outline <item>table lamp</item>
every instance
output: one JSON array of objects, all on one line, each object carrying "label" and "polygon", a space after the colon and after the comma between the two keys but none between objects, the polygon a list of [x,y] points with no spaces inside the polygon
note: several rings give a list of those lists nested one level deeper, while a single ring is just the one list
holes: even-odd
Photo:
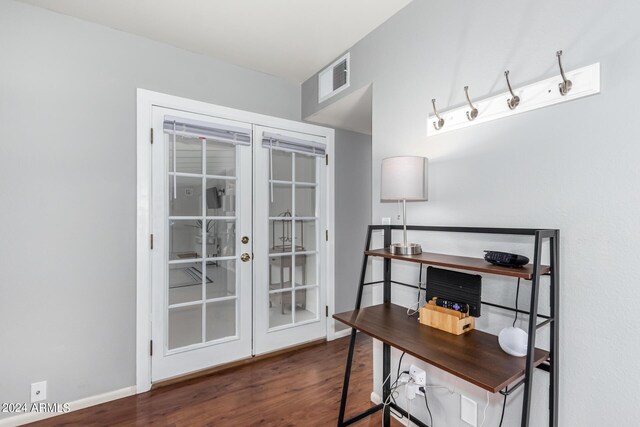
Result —
[{"label": "table lamp", "polygon": [[424,157],[414,156],[399,156],[386,158],[382,160],[381,178],[381,201],[403,201],[403,235],[404,239],[402,244],[391,244],[389,251],[394,254],[401,255],[414,255],[422,253],[421,245],[413,243],[407,243],[407,228],[406,201],[428,201],[428,159]]}]

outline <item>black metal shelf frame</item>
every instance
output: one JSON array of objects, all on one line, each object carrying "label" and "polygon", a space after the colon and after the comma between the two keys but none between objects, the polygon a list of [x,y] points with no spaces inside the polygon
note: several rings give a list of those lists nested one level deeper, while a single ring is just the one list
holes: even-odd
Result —
[{"label": "black metal shelf frame", "polygon": [[[524,394],[521,421],[521,427],[528,427],[531,416],[531,400],[533,387],[534,355],[537,330],[544,326],[550,325],[549,360],[536,367],[549,373],[549,427],[558,427],[559,368],[558,366],[559,332],[559,229],[500,228],[480,227],[460,227],[407,225],[409,231],[423,231],[534,236],[533,274],[530,301],[530,312],[483,301],[481,303],[502,309],[529,314],[528,337],[528,351],[526,357],[524,378],[512,387],[499,392],[504,395],[510,394],[520,386],[524,386]],[[392,230],[402,230],[401,225],[368,225],[365,246],[355,309],[360,309],[364,286],[383,284],[383,303],[391,303],[392,284],[407,286],[414,286],[404,283],[391,280],[391,258],[383,258],[383,280],[365,283],[369,255],[365,253],[370,249],[373,231],[384,231],[384,248],[390,247]],[[383,426],[390,427],[390,410],[393,409],[402,415],[407,416],[406,411],[393,402],[387,405],[379,404],[346,420],[344,419],[348,392],[349,382],[355,347],[356,329],[352,327],[344,379],[338,421],[338,427],[348,426],[381,410],[383,411]],[[542,247],[545,242],[549,243],[550,266],[550,316],[538,314],[539,290],[542,275],[541,270]],[[383,342],[383,379],[391,374],[391,346]],[[386,403],[390,394],[391,380],[383,383],[382,401]],[[420,427],[429,426],[413,416],[411,421]],[[540,323],[536,323],[538,318],[546,319]]]}]

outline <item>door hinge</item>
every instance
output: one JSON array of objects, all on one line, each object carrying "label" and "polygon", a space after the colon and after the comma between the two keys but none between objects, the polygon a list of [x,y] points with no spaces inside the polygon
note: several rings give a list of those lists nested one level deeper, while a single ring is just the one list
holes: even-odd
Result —
[{"label": "door hinge", "polygon": [[150,249],[153,250],[154,248],[154,236],[152,233],[150,236]]},{"label": "door hinge", "polygon": [[150,143],[153,144],[154,140],[154,132],[152,127],[150,130]]},{"label": "door hinge", "polygon": [[329,233],[327,229],[325,235],[326,241],[330,240],[329,239]]},{"label": "door hinge", "polygon": [[327,306],[325,306],[325,313],[326,317],[329,317],[329,307]]},{"label": "door hinge", "polygon": [[150,340],[150,345],[149,349],[150,353],[150,356],[153,356],[153,342],[154,341]]},{"label": "door hinge", "polygon": [[329,157],[327,153],[325,156],[326,165],[330,164],[329,163]]}]

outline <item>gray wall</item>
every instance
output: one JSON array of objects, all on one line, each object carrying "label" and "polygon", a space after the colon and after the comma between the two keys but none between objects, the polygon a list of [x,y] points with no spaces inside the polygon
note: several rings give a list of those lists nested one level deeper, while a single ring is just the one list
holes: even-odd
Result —
[{"label": "gray wall", "polygon": [[[335,133],[335,200],[336,234],[335,255],[335,309],[337,313],[353,309],[359,281],[362,253],[367,225],[371,222],[371,136],[349,131],[337,129]],[[346,328],[340,322],[336,322],[337,330]],[[365,296],[365,303],[369,302],[371,297],[368,292]]]},{"label": "gray wall", "polygon": [[[640,91],[640,29],[637,24],[640,3],[623,0],[506,1],[490,0],[479,2],[416,0],[351,49],[353,91],[373,81],[373,220],[396,215],[397,205],[378,203],[381,158],[408,153],[430,157],[430,201],[409,205],[409,221],[416,224],[554,227],[561,228],[561,286],[560,426],[636,425],[639,338],[632,328],[635,323],[635,310],[607,307],[601,302],[608,297],[631,302],[640,301],[640,288],[634,272],[640,265],[635,254],[640,253],[640,194],[637,189],[640,178],[640,129],[634,123],[636,96]],[[441,107],[463,105],[465,84],[477,99],[507,90],[501,72],[510,68],[514,86],[557,75],[556,49],[565,49],[564,64],[569,70],[601,61],[602,71],[602,94],[426,139],[426,130],[431,98],[437,98]],[[411,240],[421,242],[425,249],[474,256],[489,248],[511,250],[531,255],[529,241],[411,234]],[[465,426],[459,419],[459,396],[439,388],[429,391],[436,426]],[[436,369],[428,368],[429,382],[447,385],[477,400],[480,421],[486,397],[482,391]],[[485,299],[513,306],[515,295],[515,282],[486,277],[483,283]],[[532,426],[547,425],[546,400],[547,374],[539,371],[535,378]],[[303,84],[303,118],[318,110],[315,76]],[[478,328],[496,333],[509,323],[509,318],[485,309]],[[517,391],[507,405],[506,426],[518,425],[522,391]],[[498,425],[502,398],[491,395],[485,426]],[[401,280],[416,280],[417,268],[394,265]],[[416,294],[395,289],[395,301],[409,306]],[[427,420],[424,405],[415,400],[411,412]],[[530,288],[528,283],[522,286],[520,305],[526,307]],[[543,281],[541,308],[548,305],[548,281]],[[380,392],[380,373],[377,369],[375,389]],[[544,334],[537,345],[547,346]]]},{"label": "gray wall", "polygon": [[103,27],[8,0],[0,0],[0,191],[1,196],[0,223],[0,402],[29,402],[29,383],[48,379],[50,402],[66,402],[135,384],[136,224],[136,88],[143,88],[232,107],[292,119],[300,119],[300,87],[286,81]]}]

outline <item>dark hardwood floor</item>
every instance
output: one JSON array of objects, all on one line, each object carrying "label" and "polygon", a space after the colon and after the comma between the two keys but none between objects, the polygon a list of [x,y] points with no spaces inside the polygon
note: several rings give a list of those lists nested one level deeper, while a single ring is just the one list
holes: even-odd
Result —
[{"label": "dark hardwood floor", "polygon": [[[159,388],[146,393],[118,400],[45,420],[31,425],[44,426],[255,426],[336,426],[348,341],[347,337],[258,361],[254,363]],[[370,396],[372,389],[372,340],[368,337],[358,333],[356,353],[351,378],[347,417],[371,407]],[[379,426],[381,421],[380,413],[355,425],[362,426]]]}]

